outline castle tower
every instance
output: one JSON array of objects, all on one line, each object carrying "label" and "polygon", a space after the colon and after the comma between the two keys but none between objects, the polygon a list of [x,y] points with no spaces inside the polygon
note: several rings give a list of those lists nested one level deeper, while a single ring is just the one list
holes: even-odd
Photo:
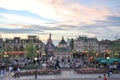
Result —
[{"label": "castle tower", "polygon": [[49,34],[49,37],[47,41],[45,49],[47,50],[45,50],[48,57],[52,56],[54,53],[55,46],[54,45],[51,38],[51,34]]}]

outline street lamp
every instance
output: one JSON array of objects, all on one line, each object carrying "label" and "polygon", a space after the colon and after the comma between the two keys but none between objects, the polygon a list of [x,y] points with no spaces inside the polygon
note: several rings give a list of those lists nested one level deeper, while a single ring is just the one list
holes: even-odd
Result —
[{"label": "street lamp", "polygon": [[8,56],[7,52],[5,52],[3,56],[5,58],[9,57]]},{"label": "street lamp", "polygon": [[37,58],[34,58],[35,62],[35,79],[37,79]]},{"label": "street lamp", "polygon": [[110,73],[109,70],[110,66],[109,65],[109,61],[110,57],[107,57],[108,63],[108,77],[110,77]]}]

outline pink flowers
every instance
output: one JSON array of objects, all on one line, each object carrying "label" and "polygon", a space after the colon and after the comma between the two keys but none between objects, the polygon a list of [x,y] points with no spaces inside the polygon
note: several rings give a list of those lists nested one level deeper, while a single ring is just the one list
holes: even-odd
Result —
[{"label": "pink flowers", "polygon": [[101,73],[105,72],[105,70],[97,68],[79,68],[75,69],[76,72],[81,73]]},{"label": "pink flowers", "polygon": [[[45,68],[47,69],[37,69],[37,74],[41,75],[44,74],[59,74],[61,72],[60,69],[49,69]],[[36,74],[35,73],[35,70],[27,70],[23,72],[21,72],[21,76],[32,75]]]}]

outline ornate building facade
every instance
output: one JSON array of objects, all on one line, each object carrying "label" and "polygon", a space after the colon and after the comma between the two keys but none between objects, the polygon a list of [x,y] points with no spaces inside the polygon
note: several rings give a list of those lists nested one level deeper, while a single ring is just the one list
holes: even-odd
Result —
[{"label": "ornate building facade", "polygon": [[55,56],[64,57],[72,57],[72,52],[70,52],[67,42],[63,39],[65,38],[63,36],[62,39],[58,44],[58,47],[55,52]]},{"label": "ornate building facade", "polygon": [[74,41],[74,50],[77,52],[83,52],[87,50],[94,50],[96,52],[100,51],[99,50],[99,44],[97,38],[89,38],[85,36],[80,36],[75,40]]},{"label": "ornate building facade", "polygon": [[113,57],[116,55],[116,56],[120,57],[120,53],[119,55],[120,51],[120,47],[119,49],[120,45],[120,39],[112,40],[104,40],[98,41],[96,37],[94,38],[89,38],[85,36],[80,36],[76,39],[74,39],[74,51],[77,53],[82,53],[80,54],[85,53],[89,53],[87,52],[91,53],[95,53],[95,54],[105,58],[106,57],[108,56]]},{"label": "ornate building facade", "polygon": [[63,39],[59,42],[57,51],[64,52],[70,51],[69,50],[67,44],[67,43],[64,39],[64,37],[61,38]]},{"label": "ornate building facade", "polygon": [[28,44],[31,43],[35,46],[37,50],[44,50],[45,46],[43,42],[40,40],[39,39],[37,36],[33,35],[28,35],[28,38],[26,39],[22,39],[19,37],[14,37],[13,39],[9,39],[7,38],[3,41],[4,43],[3,44],[3,48],[5,48],[5,51],[9,54],[17,55],[21,55],[25,54],[25,49]]}]

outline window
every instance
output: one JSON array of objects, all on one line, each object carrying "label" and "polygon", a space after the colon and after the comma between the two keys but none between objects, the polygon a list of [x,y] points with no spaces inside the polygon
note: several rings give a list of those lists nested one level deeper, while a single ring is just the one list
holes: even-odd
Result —
[{"label": "window", "polygon": [[18,40],[16,38],[15,43],[18,43]]}]

